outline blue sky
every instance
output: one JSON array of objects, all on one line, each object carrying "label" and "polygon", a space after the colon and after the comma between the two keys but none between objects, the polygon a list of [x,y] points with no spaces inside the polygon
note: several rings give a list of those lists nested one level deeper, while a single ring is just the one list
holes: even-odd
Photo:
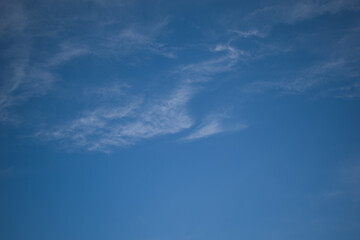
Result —
[{"label": "blue sky", "polygon": [[73,239],[176,240],[221,239],[232,240],[333,239],[356,240],[360,235],[360,5],[357,0],[280,1],[140,1],[136,0],[14,1],[1,1],[0,22],[0,239],[69,240]]}]

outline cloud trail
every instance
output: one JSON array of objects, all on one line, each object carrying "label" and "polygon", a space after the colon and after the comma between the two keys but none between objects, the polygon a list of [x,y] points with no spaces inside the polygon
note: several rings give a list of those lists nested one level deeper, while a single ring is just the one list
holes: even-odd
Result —
[{"label": "cloud trail", "polygon": [[96,150],[106,152],[110,151],[115,147],[122,147],[134,144],[141,140],[164,135],[177,133],[192,126],[193,122],[187,111],[186,106],[193,94],[192,89],[186,86],[180,86],[171,93],[157,100],[151,99],[145,102],[142,97],[134,97],[133,100],[123,106],[101,107],[83,115],[83,116],[64,125],[58,127],[50,131],[41,131],[36,135],[42,139],[53,140],[63,140],[68,141],[73,145],[84,148],[90,151]]}]

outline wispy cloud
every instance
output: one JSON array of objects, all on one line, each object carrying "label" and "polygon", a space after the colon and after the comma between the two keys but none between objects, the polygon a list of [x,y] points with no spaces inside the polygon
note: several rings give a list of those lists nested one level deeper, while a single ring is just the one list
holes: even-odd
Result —
[{"label": "wispy cloud", "polygon": [[52,67],[54,67],[78,57],[86,55],[92,52],[85,47],[78,47],[72,46],[68,44],[60,44],[60,51],[53,56],[52,56],[46,61],[46,65]]},{"label": "wispy cloud", "polygon": [[48,59],[44,59],[42,63],[32,63],[30,56],[31,49],[26,45],[23,52],[17,52],[13,54],[17,57],[14,61],[9,61],[5,73],[3,73],[2,78],[4,78],[3,84],[0,91],[0,121],[12,121],[8,112],[11,107],[21,104],[32,98],[41,96],[47,93],[56,79],[53,69],[63,63],[72,60],[73,58],[89,53],[85,49],[63,48]]},{"label": "wispy cloud", "polygon": [[236,37],[234,38],[241,38],[258,37],[264,37],[264,34],[257,29],[254,29],[246,31],[235,30],[229,31],[236,34]]},{"label": "wispy cloud", "polygon": [[285,3],[277,5],[272,5],[257,9],[244,17],[241,22],[242,25],[241,30],[232,31],[238,33],[238,37],[246,38],[252,36],[263,37],[267,36],[276,25],[283,24],[292,25],[303,21],[310,20],[318,16],[326,14],[332,14],[332,15],[340,13],[344,11],[360,11],[360,6],[359,1],[355,0],[309,0],[305,1],[288,1]]},{"label": "wispy cloud", "polygon": [[200,128],[196,131],[185,138],[185,140],[192,140],[207,137],[215,134],[220,133],[224,131],[222,127],[218,121],[211,121]]},{"label": "wispy cloud", "polygon": [[238,123],[228,122],[224,120],[231,118],[228,114],[223,113],[221,114],[211,114],[205,118],[203,122],[195,129],[196,130],[182,140],[189,141],[209,137],[213,135],[225,132],[232,132],[240,130],[248,127],[247,125]]},{"label": "wispy cloud", "polygon": [[[116,21],[111,22],[107,25],[101,26],[102,21],[97,15],[91,16],[70,16],[64,20],[49,15],[45,20],[41,15],[34,17],[30,11],[19,2],[12,3],[6,2],[2,5],[0,17],[0,37],[6,37],[10,34],[16,34],[15,41],[5,41],[7,50],[0,57],[4,63],[1,75],[0,106],[0,121],[10,121],[15,116],[11,116],[11,108],[26,102],[33,97],[38,97],[47,93],[56,79],[61,81],[61,77],[57,72],[59,66],[76,58],[90,54],[106,58],[114,58],[127,56],[135,52],[163,56],[167,58],[176,58],[176,49],[167,46],[158,40],[158,36],[162,35],[168,23],[166,17],[161,21],[143,24],[129,23],[120,24]],[[77,17],[96,30],[96,34],[86,33],[74,34],[74,22],[79,21]],[[44,47],[39,47],[39,41],[50,43]],[[121,4],[115,6],[122,8]],[[98,1],[102,4],[106,1]]]},{"label": "wispy cloud", "polygon": [[[40,131],[37,135],[40,139],[62,141],[68,146],[78,147],[92,151],[109,151],[115,147],[122,147],[134,144],[142,140],[164,135],[178,133],[193,126],[194,121],[188,112],[187,105],[196,93],[199,86],[206,85],[207,81],[214,80],[218,74],[226,73],[232,71],[239,61],[248,57],[248,53],[235,47],[229,44],[217,44],[209,49],[210,56],[202,61],[183,65],[170,72],[170,77],[178,79],[179,84],[177,88],[167,93],[163,93],[163,97],[145,96],[140,91],[138,96],[128,94],[129,85],[106,86],[95,90],[88,90],[87,93],[98,95],[102,100],[97,102],[101,104],[94,109],[86,112],[79,117],[63,125],[58,126],[49,131]],[[159,49],[154,36],[167,24],[163,23],[152,29],[139,31],[138,26],[132,26],[122,31],[109,40],[104,42],[104,46],[114,49],[120,47],[127,51],[137,51],[141,49],[147,51],[153,51]],[[212,135],[217,133],[237,130],[244,127],[243,125],[223,126],[223,117],[218,116],[206,121],[197,132],[188,137],[188,140]],[[66,52],[54,57],[54,62],[60,62],[68,56],[76,56],[78,55]],[[125,100],[126,104],[117,99]],[[134,99],[130,101],[126,99]]]},{"label": "wispy cloud", "polygon": [[293,3],[291,1],[286,4],[270,6],[255,10],[245,18],[246,22],[251,23],[263,23],[267,27],[281,23],[288,24],[292,24],[301,21],[311,19],[315,17],[326,13],[335,14],[342,11],[346,10],[353,11],[360,11],[360,4],[355,0],[312,0],[308,0],[310,1],[305,1]]},{"label": "wispy cloud", "polygon": [[11,118],[8,113],[8,109],[13,106],[24,102],[33,97],[41,96],[46,93],[49,89],[55,78],[52,73],[46,70],[39,68],[34,67],[29,65],[27,61],[20,63],[16,62],[15,65],[11,69],[11,73],[8,77],[1,89],[0,94],[0,121],[11,121]]},{"label": "wispy cloud", "polygon": [[239,49],[238,49],[234,47],[229,44],[218,44],[213,50],[213,51],[218,52],[222,52],[224,51],[228,53],[227,57],[230,59],[236,60],[242,56],[249,56],[249,52],[248,54],[246,51]]},{"label": "wispy cloud", "polygon": [[106,152],[110,151],[115,147],[122,147],[131,145],[141,140],[163,135],[176,133],[192,126],[193,122],[186,109],[186,105],[193,95],[193,90],[187,86],[180,86],[168,95],[158,99],[153,99],[149,101],[144,101],[142,97],[134,97],[133,100],[123,106],[118,106],[106,107],[102,106],[85,114],[81,117],[50,131],[40,131],[36,136],[46,140],[61,140],[67,143],[67,147],[71,145],[84,148],[90,151],[101,151]]},{"label": "wispy cloud", "polygon": [[[283,94],[302,94],[306,92],[311,89],[325,85],[331,83],[343,82],[339,88],[339,86],[334,89],[324,90],[323,91],[328,93],[333,92],[338,92],[343,89],[342,95],[347,96],[346,91],[356,89],[358,85],[358,81],[351,80],[351,85],[346,86],[346,82],[340,77],[352,77],[355,73],[347,69],[348,62],[342,58],[338,60],[325,62],[320,63],[292,74],[292,76],[286,77],[281,80],[272,80],[253,82],[247,85],[244,89],[245,92],[250,93],[262,93],[270,90],[274,90],[278,91]],[[350,95],[353,97],[353,94]]]},{"label": "wispy cloud", "polygon": [[360,81],[356,81],[358,82],[353,82],[343,86],[339,87],[334,87],[329,89],[325,91],[320,95],[324,96],[334,96],[335,98],[342,99],[351,99],[356,98],[360,96]]},{"label": "wispy cloud", "polygon": [[[130,87],[128,84],[118,84],[114,86],[109,86],[87,91],[88,94],[98,95],[104,101],[97,101],[100,105],[93,110],[88,111],[84,113],[79,117],[63,125],[57,126],[51,130],[41,131],[36,136],[44,140],[54,140],[64,142],[67,147],[71,146],[85,149],[91,151],[99,151],[108,152],[117,147],[123,147],[131,145],[143,140],[165,135],[178,133],[193,126],[194,122],[187,109],[187,105],[197,92],[199,84],[206,84],[205,79],[211,80],[218,74],[231,71],[240,58],[246,55],[244,51],[234,48],[229,45],[217,45],[209,51],[217,55],[198,63],[184,65],[169,74],[179,79],[178,87],[172,90],[165,90],[161,97],[145,96],[140,92],[138,96],[134,95],[132,96],[127,93]],[[234,131],[246,126],[238,125],[224,126],[222,121],[224,117],[217,116],[207,120],[207,123],[186,139],[188,140],[200,138],[222,132]],[[125,104],[117,99],[125,99]]]},{"label": "wispy cloud", "polygon": [[233,71],[237,63],[243,59],[248,56],[248,53],[240,49],[235,48],[228,44],[219,44],[209,50],[217,55],[196,63],[185,64],[181,66],[176,69],[175,73],[181,76],[182,79],[188,82],[194,83],[199,82],[206,82],[213,79],[216,75]]},{"label": "wispy cloud", "polygon": [[[359,48],[356,46],[359,38],[359,31],[355,23],[344,29],[334,29],[338,34],[332,35],[331,40],[323,39],[322,33],[313,33],[306,35],[296,34],[295,37],[303,40],[299,41],[295,40],[289,48],[290,52],[295,54],[299,54],[299,49],[306,48],[308,52],[313,52],[314,41],[321,41],[322,43],[316,46],[318,59],[311,64],[311,66],[289,72],[282,68],[278,68],[276,79],[265,78],[264,80],[249,83],[244,88],[244,92],[251,93],[262,93],[270,91],[276,91],[282,94],[302,94],[318,88],[319,92],[316,94],[331,96],[338,98],[353,98],[360,95],[358,93],[359,72],[358,68],[359,62]],[[294,4],[286,4],[267,7],[257,10],[246,17],[246,22],[264,34],[264,41],[268,41],[272,36],[265,36],[276,24],[286,24],[295,27],[296,23],[314,18],[324,14],[336,14],[346,11],[360,11],[360,4],[356,1],[349,0],[339,1],[307,1]],[[287,53],[285,45],[281,48],[281,44],[279,50],[266,48],[270,50],[269,53],[263,51],[250,53],[256,59],[270,56],[277,52],[281,53]]]},{"label": "wispy cloud", "polygon": [[130,53],[137,52],[141,51],[163,56],[169,58],[176,58],[176,48],[170,47],[163,43],[158,40],[159,35],[163,34],[167,25],[169,20],[165,19],[164,20],[145,25],[132,24],[122,29],[117,33],[112,32],[108,32],[103,29],[100,31],[104,31],[104,37],[100,47],[103,48],[102,51],[109,52],[113,54],[115,53],[118,55],[129,55]]},{"label": "wispy cloud", "polygon": [[84,91],[85,95],[91,98],[95,96],[99,102],[108,100],[113,102],[119,100],[123,100],[123,98],[127,97],[127,91],[132,88],[130,87],[132,86],[125,82],[117,82],[109,84],[108,84],[102,87],[97,86],[95,87],[87,87]]},{"label": "wispy cloud", "polygon": [[45,51],[39,54],[34,50],[34,40],[38,36],[34,30],[34,22],[29,20],[28,12],[26,12],[22,4],[18,2],[5,2],[0,12],[4,11],[1,15],[0,28],[0,38],[5,38],[10,36],[15,40],[8,41],[4,41],[2,46],[5,50],[1,53],[2,66],[0,88],[0,122],[18,122],[20,118],[10,112],[12,108],[21,104],[25,103],[32,98],[41,96],[49,92],[54,82],[57,78],[55,72],[58,66],[75,58],[89,53],[86,47],[76,47],[70,44],[65,44],[58,40],[52,40],[60,46],[60,49]]},{"label": "wispy cloud", "polygon": [[[163,135],[177,133],[192,126],[194,121],[189,114],[186,105],[194,97],[196,82],[206,79],[213,79],[217,74],[231,71],[240,58],[246,55],[245,52],[228,44],[214,46],[210,51],[214,56],[197,63],[183,65],[177,69],[172,77],[177,79],[179,87],[162,95],[162,97],[146,96],[140,91],[138,96],[127,93],[129,86],[112,86],[100,88],[93,90],[86,89],[88,95],[96,95],[98,106],[83,112],[83,114],[64,124],[47,130],[40,130],[37,135],[40,139],[61,141],[67,144],[90,150],[108,151],[114,147],[131,145],[141,140]],[[91,42],[86,39],[93,35],[86,35],[78,34],[64,42],[58,40],[71,31],[65,27],[70,21],[59,21],[54,18],[54,23],[61,31],[48,35],[41,32],[31,32],[26,42],[26,54],[19,55],[16,61],[12,61],[12,71],[7,77],[7,81],[0,94],[0,115],[2,120],[8,119],[11,108],[32,98],[47,94],[53,82],[60,77],[56,72],[59,66],[81,56],[92,54],[97,57],[113,58],[118,61],[118,57],[131,56],[139,57],[143,54],[159,55],[169,58],[175,58],[177,48],[168,46],[158,39],[164,36],[169,21],[165,17],[165,20],[144,24],[120,24],[116,21],[103,24],[94,25],[98,31]],[[40,39],[46,39],[51,38],[54,43],[49,50],[43,51],[40,55],[33,54],[32,35]]]}]

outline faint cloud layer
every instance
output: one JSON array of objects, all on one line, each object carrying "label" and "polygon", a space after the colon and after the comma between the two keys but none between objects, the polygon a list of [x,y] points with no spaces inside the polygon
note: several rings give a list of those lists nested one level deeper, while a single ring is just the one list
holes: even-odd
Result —
[{"label": "faint cloud layer", "polygon": [[[316,49],[319,59],[308,67],[299,68],[288,73],[286,69],[279,67],[277,71],[277,77],[273,79],[267,78],[263,80],[259,80],[246,84],[242,91],[244,94],[259,93],[265,93],[271,91],[277,91],[283,94],[302,94],[317,88],[322,90],[316,94],[323,96],[330,96],[344,99],[358,97],[360,92],[359,85],[359,79],[360,73],[358,67],[360,60],[360,53],[357,42],[360,41],[360,32],[358,28],[348,27],[350,28],[333,30],[331,39],[325,39],[326,42],[316,46]],[[244,18],[244,22],[256,30],[244,31],[232,31],[241,33],[237,37],[232,39],[232,41],[239,39],[240,37],[259,36],[266,40],[274,36],[273,29],[277,26],[283,24],[295,27],[297,23],[317,17],[325,14],[332,15],[344,13],[345,11],[354,12],[360,11],[360,5],[358,1],[348,0],[339,1],[331,0],[326,1],[306,1],[265,7],[260,9],[256,10]],[[311,35],[302,35],[299,33],[296,37],[303,40],[298,41],[294,39],[293,44],[288,50],[284,49],[289,48],[280,44],[277,48],[281,51],[281,47],[285,50],[283,53],[291,53],[304,49],[315,52],[312,41],[319,41],[322,33],[311,33]],[[272,50],[267,47],[269,52],[264,54],[257,54],[260,58],[255,55],[253,60],[261,59],[277,54],[276,48]],[[311,44],[311,46],[306,46],[306,44]]]},{"label": "faint cloud layer", "polygon": [[79,47],[71,46],[68,44],[61,44],[60,48],[62,49],[58,52],[58,53],[51,57],[46,61],[46,65],[48,65],[50,67],[55,67],[61,64],[71,60],[77,57],[78,57],[92,53],[87,48],[83,47]]},{"label": "faint cloud layer", "polygon": [[[341,34],[337,34],[331,44],[326,43],[323,48],[332,48],[331,53],[321,53],[321,47],[318,43],[317,59],[291,70],[287,70],[283,65],[287,60],[287,56],[303,50],[314,52],[313,45],[307,46],[306,41],[312,42],[320,33],[312,33],[307,36],[289,35],[286,41],[279,40],[274,29],[279,25],[294,27],[299,23],[325,14],[332,15],[339,14],[345,11],[360,11],[359,4],[355,1],[308,1],[263,7],[241,18],[243,26],[236,29],[232,26],[215,33],[213,39],[205,37],[201,33],[209,29],[202,29],[199,34],[201,39],[193,38],[193,42],[199,42],[196,49],[179,41],[168,41],[183,34],[174,30],[179,22],[168,20],[176,17],[160,16],[155,19],[135,20],[131,17],[118,18],[119,12],[126,14],[126,7],[132,5],[131,1],[118,4],[114,1],[90,0],[97,5],[99,11],[89,15],[79,14],[64,19],[57,16],[45,18],[40,14],[36,17],[26,15],[33,13],[20,3],[6,3],[1,15],[0,30],[0,38],[5,40],[11,35],[16,40],[6,41],[6,50],[0,57],[5,64],[1,66],[0,115],[0,122],[11,122],[17,119],[15,107],[28,102],[33,98],[43,96],[57,90],[53,82],[71,81],[61,75],[61,66],[71,63],[76,59],[85,60],[82,66],[87,66],[86,57],[91,56],[92,63],[107,65],[103,73],[111,79],[122,79],[118,75],[123,72],[131,79],[135,79],[136,90],[132,90],[130,81],[112,81],[100,78],[92,89],[81,80],[84,95],[73,93],[89,101],[88,105],[81,110],[79,115],[70,117],[68,121],[60,119],[61,124],[56,126],[52,123],[41,123],[48,128],[39,131],[36,135],[41,140],[62,142],[66,147],[108,152],[114,148],[132,145],[142,140],[172,134],[186,134],[178,138],[187,141],[205,138],[219,133],[236,131],[248,127],[239,123],[229,114],[214,114],[214,106],[208,106],[203,116],[197,116],[190,111],[189,104],[196,99],[197,94],[216,82],[221,83],[224,75],[228,74],[235,88],[240,88],[238,99],[246,95],[257,96],[253,93],[270,93],[277,90],[281,95],[292,94],[302,94],[321,87],[321,94],[338,98],[354,98],[359,96],[359,71],[357,66],[360,61],[357,44],[360,34],[359,28],[341,29]],[[162,77],[167,80],[153,80],[152,88],[156,88],[157,97],[148,93],[146,81]],[[248,80],[248,76],[263,72],[268,66],[273,76],[261,75],[257,78]],[[156,67],[144,71],[144,65]],[[100,13],[109,13],[103,19]],[[185,54],[191,50],[190,57]],[[232,102],[224,104],[231,106]]]},{"label": "faint cloud layer", "polygon": [[[6,42],[4,54],[1,57],[5,63],[2,67],[0,87],[0,122],[16,122],[21,121],[20,117],[13,113],[12,108],[25,103],[32,98],[42,96],[48,93],[56,79],[59,80],[58,67],[65,63],[79,57],[91,54],[107,58],[110,56],[125,56],[137,51],[160,55],[169,58],[176,58],[175,49],[171,49],[155,40],[157,36],[167,24],[167,21],[158,22],[145,26],[132,25],[123,27],[123,29],[118,35],[112,31],[107,31],[105,25],[99,30],[103,32],[100,40],[98,36],[92,36],[100,41],[95,42],[91,41],[81,34],[75,34],[75,36],[70,38],[63,36],[70,27],[66,26],[69,21],[62,21],[55,18],[50,20],[55,21],[56,28],[52,27],[52,29],[61,29],[58,31],[51,30],[53,34],[48,34],[50,30],[46,26],[47,32],[43,32],[37,25],[48,24],[44,19],[38,18],[30,21],[22,3],[18,2],[13,3],[9,2],[5,2],[2,10],[0,26],[0,38],[6,39],[11,33],[17,39],[14,41]],[[34,43],[39,40],[52,43],[51,49],[41,48],[41,54],[36,54],[37,48]],[[93,28],[97,28],[98,22]]]},{"label": "faint cloud layer", "polygon": [[26,46],[23,53],[13,53],[18,55],[16,60],[8,65],[5,72],[2,76],[3,80],[0,92],[0,121],[13,121],[14,117],[9,115],[9,110],[12,107],[23,103],[34,97],[38,97],[47,94],[56,78],[51,68],[55,68],[63,63],[71,60],[76,57],[86,54],[88,52],[83,49],[63,49],[50,58],[46,63],[41,63],[37,64],[32,62],[30,55],[30,50]]},{"label": "faint cloud layer", "polygon": [[263,8],[258,9],[248,15],[244,19],[245,23],[259,27],[264,31],[268,31],[272,27],[278,24],[294,24],[301,21],[308,20],[320,15],[328,13],[331,14],[335,14],[345,10],[352,11],[357,11],[360,9],[360,5],[358,1],[354,0],[309,0],[307,1],[294,2],[290,1],[281,5],[268,6]]},{"label": "faint cloud layer", "polygon": [[105,31],[106,37],[102,44],[103,51],[108,51],[114,53],[114,49],[118,51],[117,54],[129,55],[133,52],[138,51],[148,52],[154,54],[163,56],[169,58],[176,58],[176,49],[168,47],[164,44],[156,40],[157,36],[162,32],[168,23],[169,21],[165,20],[146,26],[140,26],[133,24],[116,34],[112,32],[110,34]]},{"label": "faint cloud layer", "polygon": [[[83,114],[84,115],[66,124],[49,131],[40,131],[37,135],[40,139],[47,140],[58,140],[65,141],[66,146],[75,146],[84,148],[91,151],[98,151],[109,152],[115,147],[122,147],[134,144],[142,140],[164,135],[175,134],[192,127],[195,122],[189,113],[187,107],[188,104],[198,92],[198,84],[205,84],[213,79],[217,74],[231,71],[242,54],[242,52],[231,48],[229,46],[225,48],[217,46],[215,49],[216,52],[220,51],[225,53],[215,58],[207,59],[201,62],[185,65],[171,73],[179,78],[179,85],[175,89],[165,92],[161,97],[157,98],[142,95],[134,96],[127,95],[126,89],[131,87],[126,84],[122,85],[116,85],[99,89],[95,91],[88,91],[89,94],[94,94],[102,98],[107,98],[113,96],[110,102],[104,102],[96,109]],[[237,124],[238,125],[225,126],[222,121],[226,115],[212,115],[206,118],[204,123],[198,128],[193,129],[193,133],[185,139],[190,140],[208,137],[217,133],[236,131],[246,126]],[[129,99],[126,104],[118,106],[114,106],[117,98],[124,99]]]},{"label": "faint cloud layer", "polygon": [[231,117],[227,114],[212,114],[208,116],[207,116],[200,125],[195,130],[195,131],[183,139],[189,141],[204,138],[206,138],[213,135],[225,132],[232,132],[240,130],[248,127],[247,125],[241,124],[235,123],[237,124],[226,122],[223,120],[228,119]]},{"label": "faint cloud layer", "polygon": [[88,150],[109,151],[114,147],[121,147],[133,144],[142,139],[146,139],[167,134],[173,134],[192,126],[193,122],[186,109],[186,105],[193,95],[192,89],[183,85],[167,96],[160,99],[151,99],[145,102],[142,97],[136,97],[126,105],[117,107],[112,106],[107,108],[103,106],[91,112],[87,113],[83,116],[55,129],[54,131],[39,132],[37,135],[42,138],[57,139],[69,141],[79,147],[83,147]]},{"label": "faint cloud layer", "polygon": [[[249,84],[245,90],[251,92],[255,92],[259,93],[268,91],[269,90],[278,90],[285,94],[300,94],[305,92],[310,89],[321,85],[326,83],[330,81],[335,81],[339,78],[334,78],[334,76],[338,77],[339,71],[345,66],[346,62],[342,60],[337,61],[333,61],[329,62],[321,63],[299,72],[297,76],[292,76],[292,78],[286,79],[279,81],[270,81],[264,82],[260,81]],[[342,74],[348,74],[347,72]]]}]

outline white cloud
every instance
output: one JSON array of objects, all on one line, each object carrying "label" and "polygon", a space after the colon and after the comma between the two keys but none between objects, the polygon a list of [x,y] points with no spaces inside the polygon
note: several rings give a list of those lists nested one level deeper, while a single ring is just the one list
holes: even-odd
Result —
[{"label": "white cloud", "polygon": [[214,49],[215,52],[220,52],[224,51],[228,53],[228,57],[231,59],[237,60],[240,56],[249,56],[249,54],[243,50],[235,48],[228,44],[218,44]]},{"label": "white cloud", "polygon": [[307,20],[326,13],[335,14],[345,10],[354,11],[360,11],[360,5],[358,1],[354,0],[307,0],[309,1],[293,2],[287,2],[287,4],[270,6],[255,10],[244,19],[247,24],[257,24],[259,27],[268,28],[274,25],[282,23],[289,24],[293,24],[302,21]]},{"label": "white cloud", "polygon": [[36,37],[35,28],[34,26],[36,21],[31,21],[22,4],[18,2],[11,3],[6,1],[0,11],[0,37],[9,37],[9,35],[14,34],[10,39],[14,38],[14,40],[8,41],[4,41],[3,53],[0,57],[3,63],[1,72],[0,99],[0,122],[17,122],[21,119],[15,115],[11,113],[12,107],[25,103],[32,98],[42,96],[48,92],[56,78],[54,73],[53,68],[76,57],[86,54],[87,50],[84,48],[76,48],[70,45],[60,44],[61,50],[46,54],[40,60],[33,47]]},{"label": "white cloud", "polygon": [[61,47],[60,51],[46,61],[46,65],[55,67],[61,64],[69,61],[73,59],[90,53],[90,52],[87,48],[83,47],[75,47],[68,44],[61,44],[60,49]]},{"label": "white cloud", "polygon": [[289,25],[308,20],[326,14],[332,14],[332,15],[340,13],[344,11],[360,11],[360,6],[359,1],[355,0],[309,0],[305,1],[287,1],[282,4],[276,5],[272,5],[257,9],[244,17],[241,22],[240,30],[231,30],[238,35],[234,38],[246,38],[254,36],[263,38],[267,36],[273,27],[279,24],[287,24]]},{"label": "white cloud", "polygon": [[92,97],[96,97],[98,101],[104,101],[109,100],[114,101],[119,100],[123,100],[123,96],[125,99],[127,92],[127,90],[131,89],[131,86],[129,84],[121,82],[117,82],[115,83],[109,84],[103,87],[97,87],[99,86],[93,87],[89,87],[84,90],[84,92],[87,96]]},{"label": "white cloud", "polygon": [[253,82],[249,84],[244,88],[245,92],[252,93],[260,93],[264,92],[268,90],[277,90],[284,94],[301,94],[307,91],[312,88],[328,83],[332,81],[339,81],[338,75],[346,76],[354,73],[348,72],[344,72],[344,66],[346,66],[347,61],[341,59],[334,61],[329,61],[320,63],[305,69],[294,74],[290,77],[286,77],[284,80],[264,81]]},{"label": "white cloud", "polygon": [[313,1],[301,2],[297,4],[292,8],[290,8],[287,16],[287,21],[291,23],[312,18],[322,14],[329,13],[334,14],[346,10],[354,11],[360,10],[360,6],[358,2],[353,0],[323,0],[321,1]]},{"label": "white cloud", "polygon": [[[193,126],[193,120],[187,110],[187,104],[194,96],[196,87],[195,85],[205,79],[213,79],[217,74],[231,71],[241,56],[246,54],[244,52],[229,45],[217,45],[211,52],[220,52],[221,56],[209,59],[198,63],[185,65],[173,72],[180,80],[180,86],[159,98],[140,96],[130,96],[126,93],[130,86],[126,85],[108,86],[91,91],[87,91],[88,94],[100,95],[106,98],[104,101],[97,101],[101,105],[89,112],[85,113],[80,117],[73,120],[50,131],[41,131],[36,135],[45,140],[58,140],[65,142],[66,146],[81,148],[91,151],[99,151],[108,152],[117,147],[123,147],[131,145],[145,139],[171,134],[175,134]],[[213,119],[196,132],[187,138],[189,140],[212,135],[216,133],[228,131],[234,131],[245,126],[233,125],[224,127],[221,119],[218,117]],[[137,39],[141,42],[146,42],[146,39],[126,32],[125,36]],[[118,99],[129,99],[126,104],[121,103]]]},{"label": "white cloud", "polygon": [[[39,132],[38,136],[43,139],[48,140],[59,140],[68,144],[66,146],[79,147],[92,151],[96,150],[106,152],[110,151],[115,147],[122,147],[134,144],[142,140],[164,135],[178,133],[193,126],[193,120],[187,110],[187,104],[194,96],[197,83],[212,79],[218,74],[231,71],[242,56],[246,56],[245,52],[230,45],[218,45],[210,51],[218,56],[196,63],[182,66],[172,73],[181,80],[178,88],[159,98],[139,96],[131,97],[125,92],[131,87],[127,85],[113,86],[107,86],[94,91],[87,91],[88,94],[95,94],[107,98],[103,101],[97,101],[101,104],[95,109],[86,113],[82,116],[52,130]],[[193,139],[200,138],[227,131],[234,131],[244,127],[243,125],[239,125],[223,126],[223,117],[216,116],[186,139]],[[145,44],[149,41],[147,37],[140,36],[131,31],[123,34],[115,42],[132,40],[137,43],[135,47]],[[134,99],[123,105],[118,99],[130,99]]]},{"label": "white cloud", "polygon": [[[43,139],[56,139],[71,145],[91,150],[107,151],[113,147],[131,145],[141,140],[163,135],[177,133],[192,126],[193,121],[187,110],[186,104],[193,98],[196,83],[205,79],[213,79],[217,74],[232,71],[239,60],[248,54],[228,44],[222,44],[210,50],[215,56],[198,63],[184,65],[178,69],[176,77],[180,83],[180,87],[169,94],[158,98],[139,96],[128,96],[126,86],[106,87],[87,92],[96,96],[98,105],[67,123],[46,131],[41,131],[36,135]],[[168,58],[176,57],[177,48],[168,46],[160,40],[165,35],[168,23],[167,19],[145,24],[136,23],[132,24],[106,20],[106,25],[97,24],[96,13],[88,23],[96,29],[96,35],[91,33],[85,36],[80,33],[73,36],[64,43],[59,40],[72,31],[68,26],[74,18],[64,20],[52,19],[55,31],[48,35],[48,27],[34,27],[45,19],[40,17],[29,23],[33,25],[28,30],[29,39],[26,39],[27,52],[12,63],[15,67],[12,76],[8,77],[7,85],[3,87],[0,93],[0,118],[8,120],[11,107],[27,101],[31,98],[46,94],[55,80],[55,72],[57,67],[76,58],[89,54],[107,58],[130,56],[138,57],[140,53],[164,56]],[[35,38],[54,41],[54,45],[42,48],[40,54],[34,53],[32,42]],[[51,47],[60,46],[55,53]],[[83,21],[87,21],[84,16],[79,16]],[[83,37],[95,38],[89,41]]]},{"label": "white cloud", "polygon": [[112,31],[108,32],[103,29],[100,31],[104,31],[104,39],[100,46],[101,51],[108,53],[119,55],[128,55],[136,51],[141,51],[163,56],[169,58],[175,58],[177,49],[167,46],[163,43],[158,40],[159,36],[164,32],[167,25],[168,25],[168,21],[166,18],[165,20],[149,24],[139,25],[141,24],[132,24],[126,27],[116,34]]},{"label": "white cloud", "polygon": [[217,53],[225,52],[222,55],[210,58],[203,61],[197,63],[193,63],[185,65],[178,67],[175,73],[180,75],[182,79],[188,82],[192,83],[201,82],[205,82],[213,79],[217,74],[229,72],[234,70],[234,68],[238,62],[249,55],[245,51],[235,48],[229,45],[219,44],[214,47],[215,48],[209,49],[213,52]]},{"label": "white cloud", "polygon": [[9,116],[8,111],[12,106],[17,105],[26,101],[31,98],[43,95],[48,91],[55,78],[52,73],[46,70],[28,65],[27,61],[21,63],[17,61],[11,69],[11,74],[5,82],[0,92],[0,121],[11,121]]},{"label": "white cloud", "polygon": [[102,106],[64,125],[57,127],[55,130],[38,132],[37,136],[46,140],[61,140],[66,142],[68,146],[82,147],[90,151],[100,151],[107,152],[116,147],[122,147],[133,144],[141,140],[164,135],[177,133],[192,126],[193,122],[186,109],[186,105],[193,95],[193,90],[188,86],[181,86],[170,94],[159,99],[146,102],[140,97],[136,97],[131,101],[123,106]]},{"label": "white cloud", "polygon": [[187,140],[192,140],[207,137],[224,131],[222,127],[218,121],[212,121],[208,123],[200,128],[196,131],[185,138]]},{"label": "white cloud", "polygon": [[236,34],[238,38],[247,38],[255,36],[256,37],[264,37],[263,32],[262,34],[259,30],[255,29],[252,29],[254,30],[245,31],[233,30],[232,32],[236,33]]},{"label": "white cloud", "polygon": [[26,47],[23,47],[22,51],[18,51],[13,53],[15,60],[7,62],[5,66],[6,72],[5,70],[2,76],[5,80],[2,84],[0,92],[0,121],[11,121],[11,118],[8,112],[10,108],[23,103],[34,97],[38,97],[47,93],[51,88],[53,83],[56,79],[52,68],[81,55],[88,53],[85,49],[78,49],[66,47],[63,48],[48,59],[44,59],[41,64],[33,63],[30,57],[30,47],[25,44]]},{"label": "white cloud", "polygon": [[184,140],[189,141],[209,137],[213,135],[225,132],[232,132],[247,128],[247,125],[237,123],[233,123],[225,122],[224,120],[230,118],[228,114],[212,114],[206,117],[202,124],[192,133],[183,139]]}]

